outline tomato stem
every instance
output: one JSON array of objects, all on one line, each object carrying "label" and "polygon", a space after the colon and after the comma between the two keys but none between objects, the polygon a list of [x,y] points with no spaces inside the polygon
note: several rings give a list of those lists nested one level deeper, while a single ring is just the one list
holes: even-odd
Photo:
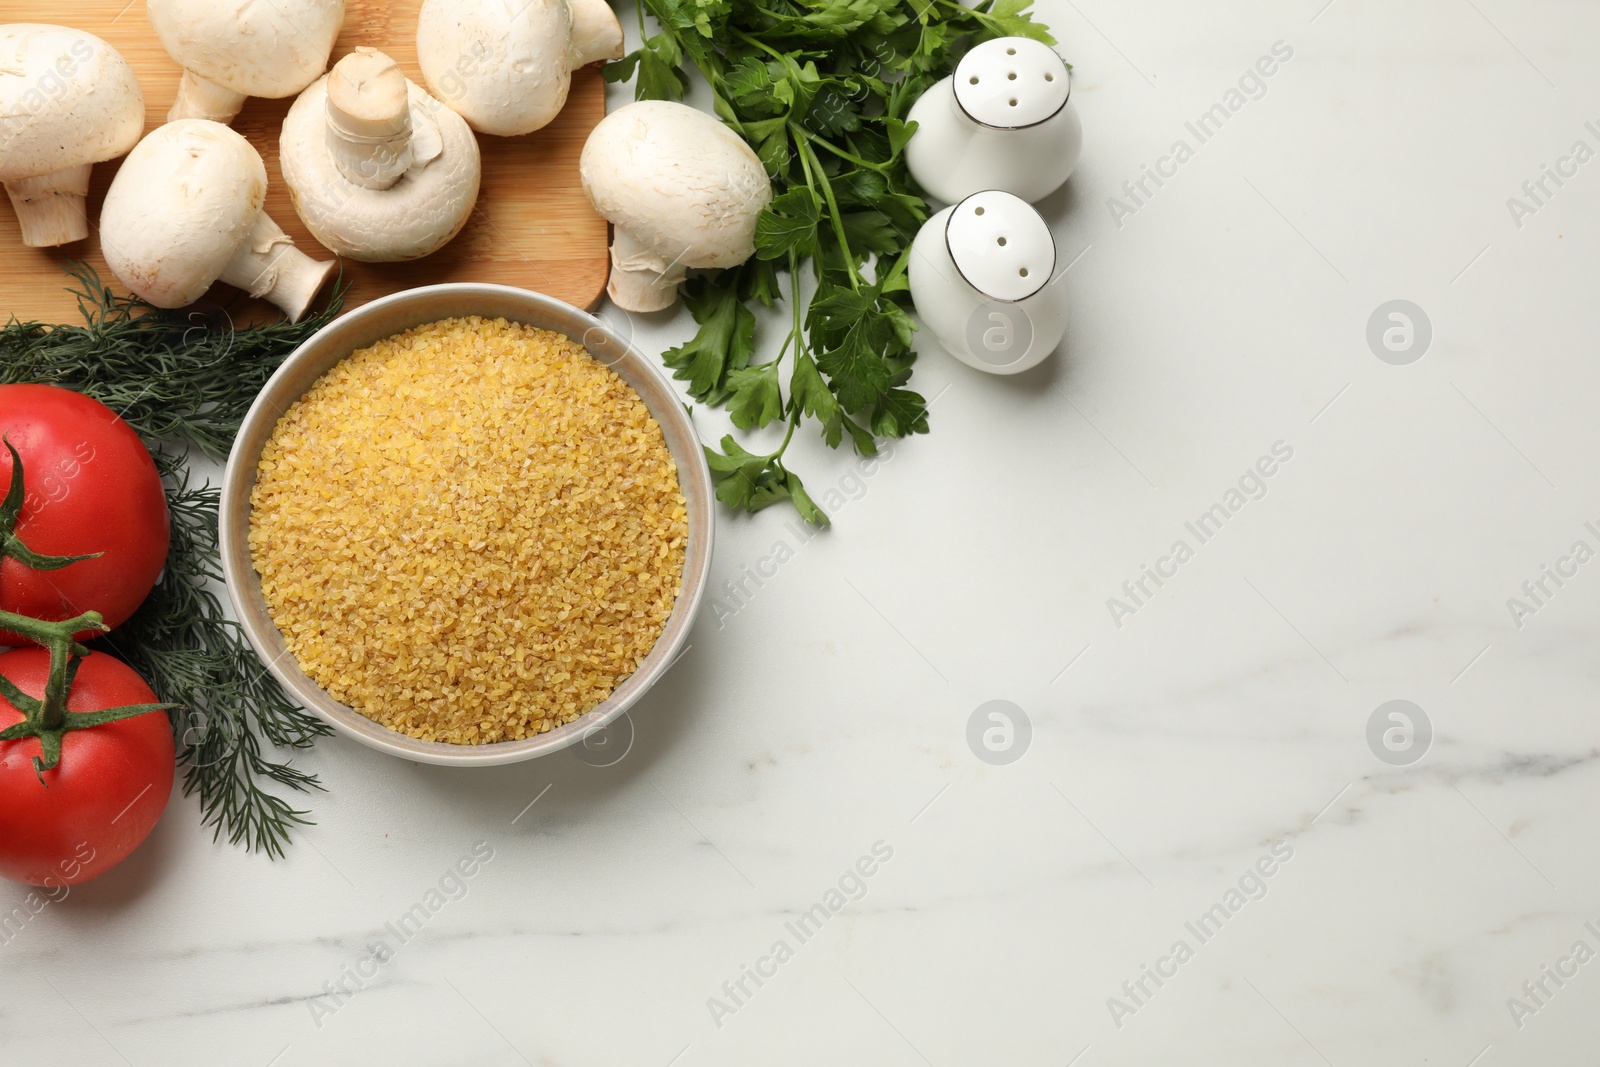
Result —
[{"label": "tomato stem", "polygon": [[50,642],[64,637],[72,646],[72,650],[81,655],[88,651],[71,639],[75,634],[86,630],[106,633],[109,628],[104,625],[102,617],[98,612],[90,611],[72,619],[55,622],[47,622],[0,609],[0,630],[25,637],[42,646],[50,647]]},{"label": "tomato stem", "polygon": [[0,503],[0,560],[7,556],[17,559],[23,566],[36,571],[52,571],[61,569],[77,562],[98,557],[101,553],[67,556],[50,556],[35,552],[22,542],[14,531],[26,501],[23,463],[19,453],[6,437],[3,443],[12,460],[11,478],[7,493]]},{"label": "tomato stem", "polygon": [[[178,707],[172,704],[133,705],[68,715],[66,704],[80,662],[91,652],[75,639],[79,632],[105,633],[109,630],[99,612],[89,610],[72,619],[50,622],[0,609],[0,630],[32,641],[48,650],[50,658],[49,673],[42,699],[25,693],[11,680],[0,674],[0,696],[24,716],[23,720],[0,731],[0,742],[35,736],[40,741],[42,756],[31,761],[42,785],[44,772],[59,765],[63,733]],[[0,563],[9,556],[28,569],[42,571],[57,570],[97,555],[49,556],[36,553],[23,544],[14,531],[25,502],[24,474],[21,456],[7,438],[2,440],[12,462],[10,485],[0,505]]]},{"label": "tomato stem", "polygon": [[[77,618],[58,623],[46,623],[0,611],[0,626],[47,638],[41,641],[50,653],[50,668],[42,699],[25,693],[10,679],[0,673],[0,696],[24,716],[23,720],[0,731],[0,741],[11,741],[29,737],[38,738],[43,757],[33,757],[33,765],[40,782],[44,785],[43,772],[55,768],[60,760],[63,734],[74,730],[89,728],[156,711],[172,710],[180,705],[159,703],[114,707],[93,712],[68,714],[66,705],[77,670],[88,650],[76,642],[74,635],[82,629],[105,629],[98,614],[91,611]],[[14,626],[19,620],[27,626]],[[54,631],[46,635],[39,632]]]}]

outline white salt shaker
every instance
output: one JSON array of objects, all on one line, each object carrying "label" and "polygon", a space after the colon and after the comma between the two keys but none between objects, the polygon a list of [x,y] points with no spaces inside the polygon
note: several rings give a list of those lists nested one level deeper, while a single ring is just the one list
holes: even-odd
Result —
[{"label": "white salt shaker", "polygon": [[915,180],[934,198],[950,204],[984,189],[1002,189],[1033,203],[1055,191],[1072,174],[1082,147],[1082,125],[1070,95],[1070,69],[1050,46],[1028,38],[1010,37],[987,41],[969,50],[952,75],[934,84],[914,104],[907,118],[919,124],[906,148],[907,163]]},{"label": "white salt shaker", "polygon": [[1031,205],[1010,192],[990,190],[975,193],[929,218],[914,239],[908,271],[912,299],[925,326],[953,356],[980,371],[1012,375],[1037,365],[1060,344],[1066,327],[1066,308],[1055,276],[1056,245],[1045,221]]}]

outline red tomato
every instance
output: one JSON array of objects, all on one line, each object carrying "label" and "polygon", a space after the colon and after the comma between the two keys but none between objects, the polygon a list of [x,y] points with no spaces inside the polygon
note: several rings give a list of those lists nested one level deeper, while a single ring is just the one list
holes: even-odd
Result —
[{"label": "red tomato", "polygon": [[[166,714],[159,711],[63,734],[60,762],[39,779],[31,760],[43,754],[38,738],[0,741],[0,877],[31,885],[71,885],[98,876],[127,857],[149,834],[165,810],[173,785],[175,762],[173,734]],[[113,657],[96,651],[83,659],[67,701],[67,715],[158,701],[156,696],[134,670]],[[49,672],[49,653],[43,648],[31,647],[0,654],[0,672],[29,696],[42,697]],[[25,718],[7,701],[0,697],[0,730]]]},{"label": "red tomato", "polygon": [[[90,610],[99,611],[108,627],[116,627],[132,615],[153,587],[165,563],[171,533],[164,489],[152,458],[135,431],[103,403],[73,391],[49,385],[0,385],[0,431],[23,458],[26,498],[15,531],[25,546],[37,553],[56,557],[103,553],[55,571],[32,571],[12,557],[0,561],[0,609],[47,621],[62,621]],[[10,483],[12,463],[9,452],[0,446],[0,498]],[[18,636],[0,632],[0,645],[28,644]]]}]

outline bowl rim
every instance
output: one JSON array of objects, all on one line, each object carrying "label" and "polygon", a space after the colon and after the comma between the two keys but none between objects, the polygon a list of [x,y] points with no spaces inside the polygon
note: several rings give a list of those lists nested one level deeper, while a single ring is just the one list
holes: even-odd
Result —
[{"label": "bowl rim", "polygon": [[[223,578],[236,619],[263,665],[294,700],[338,733],[379,751],[416,762],[452,766],[497,766],[545,756],[587,739],[624,714],[674,664],[699,611],[708,581],[715,532],[713,487],[700,439],[673,385],[655,361],[597,316],[535,290],[493,283],[452,282],[411,288],[383,296],[339,315],[298,345],[275,371],[252,402],[241,423],[224,468],[219,507],[219,544]],[[682,587],[661,636],[640,665],[600,704],[571,722],[529,738],[473,745],[417,739],[376,722],[334,699],[301,670],[269,615],[247,544],[250,502],[261,447],[246,459],[247,442],[258,434],[262,447],[287,406],[303,395],[303,389],[280,406],[274,389],[324,359],[305,389],[357,349],[423,323],[473,315],[511,320],[544,329],[558,329],[532,319],[571,320],[585,328],[580,342],[587,348],[614,346],[621,354],[608,362],[640,397],[661,428],[674,459],[686,505],[687,537]],[[459,297],[463,306],[450,312],[422,314],[409,324],[383,330],[329,358],[328,338],[358,331],[361,324],[395,315],[404,307],[440,297]],[[474,301],[516,303],[527,309],[527,317],[473,309]],[[693,443],[692,457],[673,447],[673,439]],[[651,383],[649,390],[630,379],[635,373]]]}]

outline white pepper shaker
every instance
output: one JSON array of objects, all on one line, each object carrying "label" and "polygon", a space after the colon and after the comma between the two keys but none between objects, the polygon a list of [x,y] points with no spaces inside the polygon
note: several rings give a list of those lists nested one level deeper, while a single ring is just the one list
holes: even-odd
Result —
[{"label": "white pepper shaker", "polygon": [[1013,375],[1037,365],[1060,345],[1066,326],[1066,307],[1056,279],[1056,245],[1046,223],[1033,207],[1009,191],[989,190],[976,193],[930,217],[914,239],[908,271],[912,299],[925,326],[953,356],[979,371]]},{"label": "white pepper shaker", "polygon": [[959,62],[954,74],[934,84],[916,101],[907,117],[918,125],[904,151],[913,178],[934,198],[951,204],[981,190],[1001,189],[1034,203],[1057,189],[1072,173],[1082,148],[1082,125],[1070,95],[1070,71],[1063,59],[1050,47],[1028,38],[1007,36],[974,46]]}]

